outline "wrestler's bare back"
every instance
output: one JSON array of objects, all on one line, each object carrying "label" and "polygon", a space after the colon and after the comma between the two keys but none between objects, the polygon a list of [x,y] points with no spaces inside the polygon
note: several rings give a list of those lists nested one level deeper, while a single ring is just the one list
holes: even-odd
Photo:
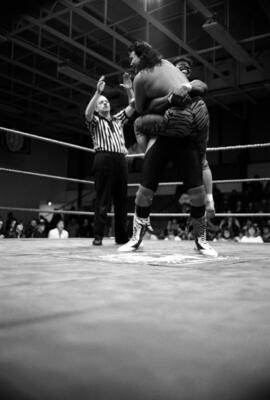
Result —
[{"label": "wrestler's bare back", "polygon": [[184,74],[177,68],[173,64],[166,60],[162,60],[161,64],[157,65],[150,69],[146,69],[139,72],[136,76],[134,80],[134,87],[136,110],[141,113],[142,113],[146,103],[150,100],[159,97],[166,96],[168,93],[177,89],[184,83],[188,83],[188,80]]}]

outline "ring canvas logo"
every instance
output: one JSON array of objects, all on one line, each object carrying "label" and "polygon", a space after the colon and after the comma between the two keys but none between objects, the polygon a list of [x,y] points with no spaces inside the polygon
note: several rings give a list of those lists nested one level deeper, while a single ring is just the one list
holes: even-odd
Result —
[{"label": "ring canvas logo", "polygon": [[164,253],[154,253],[150,254],[140,253],[126,253],[105,255],[98,256],[99,260],[114,262],[119,263],[126,263],[135,264],[133,263],[156,265],[171,265],[203,263],[208,263],[212,261],[225,261],[228,257],[221,256],[214,258],[205,257],[201,255],[192,255],[176,254],[164,255]]}]

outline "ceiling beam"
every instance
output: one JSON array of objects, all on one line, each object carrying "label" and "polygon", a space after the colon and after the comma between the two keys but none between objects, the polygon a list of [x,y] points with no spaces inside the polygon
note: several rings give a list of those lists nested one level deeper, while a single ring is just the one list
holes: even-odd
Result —
[{"label": "ceiling beam", "polygon": [[56,64],[60,64],[64,62],[65,60],[58,57],[52,53],[49,52],[29,42],[24,39],[16,37],[6,33],[5,36],[9,41],[15,43],[29,51],[30,51],[30,55],[33,52],[47,59],[56,63]]},{"label": "ceiling beam", "polygon": [[84,52],[101,62],[106,64],[112,68],[121,72],[124,72],[124,69],[120,66],[107,58],[92,50],[91,50],[80,43],[69,37],[63,34],[59,31],[45,24],[40,22],[39,20],[32,17],[27,16],[26,19],[30,22],[40,27],[59,39]]},{"label": "ceiling beam", "polygon": [[80,16],[100,29],[105,32],[112,37],[113,37],[121,42],[127,46],[131,45],[131,41],[130,41],[120,34],[118,34],[115,30],[111,29],[108,25],[93,17],[87,12],[81,9],[77,6],[74,6],[73,3],[67,0],[60,0],[60,3],[76,13],[76,14]]},{"label": "ceiling beam", "polygon": [[[13,35],[17,35],[23,32],[32,28],[36,24],[31,23],[30,24],[28,20],[27,23],[24,15],[21,21],[20,20],[21,27],[15,29],[10,32]],[[65,14],[69,13],[69,10],[65,8],[58,11],[53,11],[55,12],[50,13],[44,17],[39,18],[39,21],[43,23],[48,22],[46,21],[50,20],[54,18],[57,18],[64,15]],[[45,12],[45,9],[41,9],[40,12],[41,14],[44,10]]]},{"label": "ceiling beam", "polygon": [[188,0],[196,11],[199,11],[206,19],[210,19],[213,18],[214,15],[201,1],[197,0]]},{"label": "ceiling beam", "polygon": [[[0,73],[0,77],[1,77],[6,80],[10,80],[22,86],[41,92],[41,94],[46,94],[50,96],[60,97],[61,101],[63,101],[63,98],[59,96],[44,90],[26,82],[15,78],[3,73]],[[51,110],[53,109],[62,112],[66,109],[62,108],[55,106],[55,104],[50,104],[42,102],[35,100],[29,99],[29,102],[33,101],[38,104]],[[77,103],[68,101],[68,103],[77,106],[79,105]],[[27,101],[27,98],[24,94],[23,99]],[[72,114],[77,117],[77,114],[73,113]],[[11,93],[11,97],[13,94],[15,93]]]},{"label": "ceiling beam", "polygon": [[[30,103],[38,105],[39,109],[39,110],[33,109],[31,106],[31,111],[30,109],[31,114],[36,114],[36,115],[39,119],[37,123],[35,123],[39,126],[42,126],[42,124],[46,123],[53,123],[56,117],[52,118],[50,113],[42,113],[40,110],[40,107],[47,109],[50,111],[54,108],[53,106],[49,106],[37,100],[33,100],[31,99]],[[21,95],[17,92],[11,92],[6,90],[2,88],[0,88],[0,93],[4,93],[6,95],[14,97],[25,102],[25,96]],[[68,123],[69,129],[71,129],[75,132],[82,133],[86,133],[84,130],[69,124]],[[34,121],[31,116],[31,119],[23,118],[20,114],[20,116],[16,114],[17,117],[21,120],[23,120],[27,122],[34,122]],[[20,108],[24,113],[26,110],[25,106],[24,109],[21,106]],[[64,115],[61,115],[60,118],[64,120],[66,120],[65,119]],[[58,110],[62,112],[64,110]],[[14,117],[14,112],[13,115]],[[51,125],[50,128],[51,130]],[[59,117],[59,113],[58,116]]]},{"label": "ceiling beam", "polygon": [[54,93],[41,87],[27,82],[23,80],[18,79],[12,76],[1,73],[0,72],[0,76],[7,78],[11,81],[20,84],[29,88],[37,91],[44,95],[55,97],[57,99],[70,105],[78,106],[77,102],[74,101],[67,98]]},{"label": "ceiling beam", "polygon": [[[119,33],[116,37],[115,35],[115,31],[109,28],[108,27],[108,26],[92,17],[89,19],[90,14],[85,12],[82,10],[78,9],[78,6],[77,6],[71,5],[71,2],[67,0],[60,0],[60,2],[64,5],[71,7],[72,6],[72,9],[82,17],[85,18],[94,24],[100,29],[104,30],[105,31],[109,34],[111,34],[119,40],[127,45],[127,46],[131,44],[131,42],[122,37]],[[233,113],[233,111],[228,106],[217,100],[212,97],[212,96],[208,95],[209,98],[212,98],[212,101],[216,103],[221,107],[227,111]],[[235,114],[238,118],[239,118],[239,114]]]},{"label": "ceiling beam", "polygon": [[[77,3],[69,1],[68,4],[62,4],[58,0],[57,5],[61,5],[62,9],[55,10],[55,7],[52,8],[52,11],[48,12],[47,9],[43,8],[40,9],[40,15],[39,22],[44,23],[50,20],[56,20],[61,21],[66,24],[66,21],[61,20],[61,17],[65,16],[65,15],[77,10],[77,14],[80,15],[88,20],[88,22],[92,22],[96,27],[102,29],[102,25],[100,25],[100,20],[98,20],[79,8],[94,1],[95,0],[88,0]],[[31,30],[36,25],[25,20],[25,15],[21,20],[20,27],[15,29],[10,32],[11,35],[16,35],[21,33],[27,30]],[[91,37],[91,32],[87,32],[72,38],[76,40],[83,37]],[[115,35],[116,39],[118,34],[110,27],[105,25],[105,29],[108,28],[107,32],[111,35]],[[119,41],[121,41],[125,44],[129,43],[127,39],[119,34]],[[111,47],[106,49],[111,51]],[[46,13],[45,17],[41,16]]]},{"label": "ceiling beam", "polygon": [[40,76],[49,80],[59,85],[61,85],[61,89],[67,88],[78,92],[79,93],[89,96],[89,92],[85,91],[65,82],[43,72],[39,69],[31,67],[14,59],[6,57],[7,56],[0,55],[0,60],[1,60],[7,63],[17,66],[38,76]]},{"label": "ceiling beam", "polygon": [[215,20],[214,14],[199,0],[188,0],[196,10],[200,12],[206,19],[206,21],[202,27],[215,41],[221,44],[226,51],[230,54],[237,60],[246,65],[251,65],[255,66],[258,70],[264,74],[266,72],[258,62],[252,57],[249,54],[232,36],[219,22]]},{"label": "ceiling beam", "polygon": [[192,48],[156,19],[152,16],[147,13],[138,3],[131,0],[121,0],[125,3],[138,14],[151,24],[161,32],[168,37],[179,46],[183,48],[196,59],[204,65],[214,74],[220,77],[228,86],[232,86],[248,100],[254,104],[256,104],[255,99],[247,93],[243,91],[240,87],[232,82],[226,78],[226,76],[206,60],[202,57]]},{"label": "ceiling beam", "polygon": [[[18,45],[24,48],[32,53],[33,52],[47,59],[56,63],[58,67],[62,66],[67,64],[66,60],[50,52],[46,51],[41,48],[34,45],[34,44],[30,43],[11,35],[7,34],[5,34],[5,36],[9,41]],[[96,89],[96,80],[93,79],[85,75],[85,78],[89,78],[88,81],[89,86],[93,88],[94,89]],[[80,46],[80,49],[84,51],[89,52],[89,50],[82,45],[74,41],[76,43]],[[67,83],[70,87],[83,93],[82,89],[77,89],[75,85],[69,84]],[[123,72],[123,68],[119,68],[118,73]],[[114,90],[108,86],[110,85],[106,85],[107,89],[112,90]],[[65,82],[62,83],[65,84]]]}]

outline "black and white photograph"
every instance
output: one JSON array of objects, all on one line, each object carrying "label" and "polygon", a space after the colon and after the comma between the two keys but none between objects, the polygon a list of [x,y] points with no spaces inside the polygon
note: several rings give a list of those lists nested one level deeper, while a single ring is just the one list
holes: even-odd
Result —
[{"label": "black and white photograph", "polygon": [[270,400],[270,1],[264,0],[2,0],[0,17],[0,400]]}]

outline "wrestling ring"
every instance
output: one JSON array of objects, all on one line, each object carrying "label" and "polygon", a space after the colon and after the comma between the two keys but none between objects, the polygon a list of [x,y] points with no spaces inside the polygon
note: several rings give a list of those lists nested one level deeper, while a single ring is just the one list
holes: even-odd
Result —
[{"label": "wrestling ring", "polygon": [[[27,400],[71,400],[75,399],[116,400],[265,400],[270,398],[270,325],[269,321],[270,293],[269,244],[222,242],[214,242],[213,247],[220,253],[216,259],[195,254],[193,241],[145,240],[143,250],[133,253],[118,253],[113,239],[104,239],[103,246],[91,246],[89,238],[71,238],[66,240],[32,239],[0,240],[1,311],[0,324],[1,343],[0,358],[0,385],[6,399]],[[81,180],[8,168],[0,168],[0,174],[32,175],[40,179],[55,179],[93,185],[93,181]],[[91,149],[1,127],[0,131],[13,133],[92,153]],[[269,147],[270,143],[210,148],[207,151],[223,151],[236,149]],[[216,213],[221,217],[270,217],[270,213],[242,214]],[[1,205],[0,210],[40,213],[40,208],[10,207]],[[56,209],[48,212],[92,216],[93,212]],[[270,177],[219,181],[213,183],[267,181]],[[152,218],[188,216],[187,214],[151,214]],[[165,182],[160,185],[176,185],[180,182]]]}]

